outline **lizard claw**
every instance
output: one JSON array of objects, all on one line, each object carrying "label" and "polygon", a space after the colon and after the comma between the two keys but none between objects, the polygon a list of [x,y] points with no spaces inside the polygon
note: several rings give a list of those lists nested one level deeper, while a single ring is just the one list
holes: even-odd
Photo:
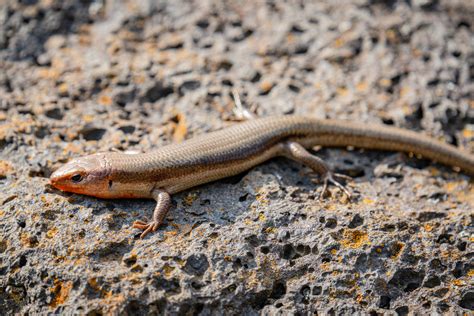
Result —
[{"label": "lizard claw", "polygon": [[328,184],[332,184],[339,188],[347,196],[349,200],[351,199],[351,195],[350,193],[345,186],[335,179],[338,178],[349,181],[353,179],[352,178],[346,175],[341,174],[337,173],[327,172],[323,177],[323,186],[322,191],[319,197],[320,201],[321,200],[325,197],[324,196],[328,190]]},{"label": "lizard claw", "polygon": [[140,236],[141,240],[142,239],[151,232],[155,232],[158,228],[160,224],[159,222],[153,221],[146,223],[142,221],[138,220],[137,219],[131,227],[143,230],[142,234]]}]

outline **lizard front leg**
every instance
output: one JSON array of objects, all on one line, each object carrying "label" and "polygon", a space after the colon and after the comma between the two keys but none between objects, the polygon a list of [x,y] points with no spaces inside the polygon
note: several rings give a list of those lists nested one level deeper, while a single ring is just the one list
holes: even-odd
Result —
[{"label": "lizard front leg", "polygon": [[156,200],[157,204],[154,211],[152,221],[146,222],[138,220],[134,222],[132,227],[144,230],[140,237],[140,238],[144,238],[147,234],[151,232],[155,232],[164,220],[168,212],[171,205],[171,198],[170,194],[162,190],[156,189],[152,191],[152,197]]}]

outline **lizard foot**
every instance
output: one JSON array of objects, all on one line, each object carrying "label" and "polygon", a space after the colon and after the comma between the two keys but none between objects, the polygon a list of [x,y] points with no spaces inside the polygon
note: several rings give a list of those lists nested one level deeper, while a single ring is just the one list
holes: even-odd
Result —
[{"label": "lizard foot", "polygon": [[347,181],[351,181],[353,179],[352,178],[346,175],[337,173],[327,172],[326,174],[322,176],[323,182],[323,187],[320,195],[319,198],[321,200],[323,199],[328,190],[328,185],[331,184],[335,185],[337,187],[347,196],[350,201],[351,199],[351,194],[344,185],[340,183],[337,179],[337,178],[342,179]]},{"label": "lizard foot", "polygon": [[161,224],[155,221],[146,222],[138,220],[133,223],[132,227],[135,228],[143,230],[142,234],[140,236],[141,240],[142,239],[151,232],[155,232],[158,228],[160,225]]}]

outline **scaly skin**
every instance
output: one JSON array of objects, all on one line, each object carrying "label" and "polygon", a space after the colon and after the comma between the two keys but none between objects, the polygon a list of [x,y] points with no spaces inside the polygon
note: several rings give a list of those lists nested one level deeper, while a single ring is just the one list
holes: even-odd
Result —
[{"label": "scaly skin", "polygon": [[349,194],[335,179],[346,177],[332,173],[324,161],[304,150],[319,145],[330,147],[340,147],[351,146],[362,148],[406,152],[412,153],[459,169],[470,175],[474,175],[474,155],[462,151],[455,147],[416,132],[380,125],[371,125],[346,121],[330,120],[320,120],[294,116],[283,116],[254,119],[217,131],[201,135],[178,144],[170,144],[150,153],[138,154],[110,153],[100,153],[74,159],[54,172],[50,179],[52,185],[61,190],[103,198],[154,198],[158,201],[152,221],[147,223],[140,221],[134,222],[134,227],[143,229],[142,237],[152,231],[156,230],[163,220],[170,205],[170,195],[207,182],[238,174],[275,156],[284,156],[301,162],[322,175],[325,184],[323,194],[328,183],[333,183]]}]

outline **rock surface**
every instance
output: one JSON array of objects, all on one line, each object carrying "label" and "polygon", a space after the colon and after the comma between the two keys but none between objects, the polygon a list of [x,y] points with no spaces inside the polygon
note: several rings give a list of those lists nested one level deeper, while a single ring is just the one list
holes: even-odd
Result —
[{"label": "rock surface", "polygon": [[130,227],[134,220],[152,215],[153,201],[129,200],[103,200],[59,192],[46,186],[50,172],[70,158],[99,151],[120,150],[145,151],[228,125],[233,105],[230,90],[237,87],[246,106],[256,107],[259,115],[292,114],[383,123],[418,130],[474,152],[474,6],[472,1],[390,1],[368,0],[346,1],[112,1],[6,0],[0,6],[0,283],[0,309],[9,313],[143,314],[277,314],[315,312],[319,314],[391,314],[470,313],[474,308],[474,228],[474,189],[468,177],[435,164],[399,154],[338,149],[317,151],[334,169],[355,177],[350,186],[356,197],[349,203],[335,187],[323,202],[317,198],[322,186],[311,182],[310,170],[286,159],[276,159],[237,176],[177,194],[165,225],[156,233],[140,241],[138,231]]}]

